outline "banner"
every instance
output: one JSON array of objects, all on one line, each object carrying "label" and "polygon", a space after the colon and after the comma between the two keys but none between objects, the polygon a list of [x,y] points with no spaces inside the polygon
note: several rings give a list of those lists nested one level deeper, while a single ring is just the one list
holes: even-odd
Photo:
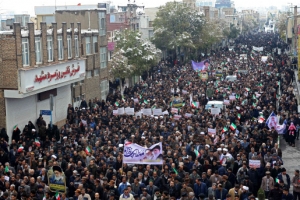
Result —
[{"label": "banner", "polygon": [[198,63],[194,61],[190,61],[192,62],[192,66],[195,71],[198,71],[207,70],[210,64],[209,60],[205,60],[203,61]]},{"label": "banner", "polygon": [[150,107],[149,109],[142,109],[142,114],[144,115],[151,116],[152,115],[152,111]]},{"label": "banner", "polygon": [[113,110],[113,115],[118,115],[118,110]]},{"label": "banner", "polygon": [[153,115],[159,116],[162,115],[162,109],[153,109]]},{"label": "banner", "polygon": [[127,107],[126,109],[125,107],[125,113],[128,115],[134,115],[134,108]]},{"label": "banner", "polygon": [[216,134],[216,129],[214,129],[208,128],[208,135],[212,136],[213,138]]},{"label": "banner", "polygon": [[174,113],[178,114],[178,109],[176,108],[171,108],[171,113],[173,113],[174,115]]},{"label": "banner", "polygon": [[52,169],[48,170],[47,174],[48,176],[49,187],[52,192],[66,192],[66,178],[64,173],[61,167],[57,166],[53,166]]},{"label": "banner", "polygon": [[121,115],[125,114],[125,110],[123,106],[122,108],[118,108],[118,115]]},{"label": "banner", "polygon": [[268,56],[262,56],[261,59],[262,62],[266,62],[268,58]]},{"label": "banner", "polygon": [[210,108],[211,114],[214,115],[218,115],[220,112],[220,108]]},{"label": "banner", "polygon": [[257,47],[253,46],[253,50],[256,51],[260,52],[263,51],[263,47]]},{"label": "banner", "polygon": [[163,165],[162,147],[162,144],[161,142],[153,145],[149,148],[146,148],[134,143],[125,143],[123,155],[123,163],[138,164]]},{"label": "banner", "polygon": [[266,121],[266,124],[269,128],[270,130],[273,126],[278,133],[279,134],[284,134],[284,133],[286,129],[286,122],[285,122],[281,125],[277,123],[277,117],[274,112],[272,112]]},{"label": "banner", "polygon": [[249,160],[249,167],[252,168],[260,168],[261,163],[260,160]]}]

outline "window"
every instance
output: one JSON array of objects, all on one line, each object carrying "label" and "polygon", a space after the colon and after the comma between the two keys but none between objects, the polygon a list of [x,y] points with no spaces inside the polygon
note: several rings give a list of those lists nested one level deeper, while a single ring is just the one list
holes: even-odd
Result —
[{"label": "window", "polygon": [[101,95],[101,99],[104,100],[105,100],[108,94],[109,90],[109,82],[106,80],[102,80],[104,81],[101,81],[100,85]]},{"label": "window", "polygon": [[86,55],[90,55],[91,53],[91,38],[89,37],[85,37],[86,45]]},{"label": "window", "polygon": [[92,71],[90,69],[88,72],[87,70],[86,77],[87,78],[91,78],[92,76]]},{"label": "window", "polygon": [[100,47],[100,67],[102,68],[106,68],[107,66],[107,48],[105,47]]},{"label": "window", "polygon": [[57,41],[58,39],[58,60],[63,60],[64,59],[63,44],[63,40],[62,36],[58,36]]},{"label": "window", "polygon": [[23,66],[29,66],[29,49],[28,38],[22,38],[22,56]]},{"label": "window", "polygon": [[79,57],[79,48],[78,35],[76,35],[74,36],[75,48],[75,57]]},{"label": "window", "polygon": [[93,53],[98,53],[98,37],[97,36],[93,36]]},{"label": "window", "polygon": [[99,18],[99,32],[100,36],[104,36],[106,33],[106,21],[105,23],[106,19],[105,20],[106,16],[105,12],[99,12],[98,16]]},{"label": "window", "polygon": [[100,69],[94,69],[94,76],[99,76],[100,72]]},{"label": "window", "polygon": [[71,38],[72,40],[71,35],[69,35],[67,36],[67,40],[68,54],[68,59],[71,59],[72,57],[72,42]]},{"label": "window", "polygon": [[47,36],[47,47],[48,61],[49,62],[53,61],[53,41],[52,36]]},{"label": "window", "polygon": [[36,64],[41,64],[42,62],[42,58],[41,45],[41,41],[40,37],[35,37],[35,46],[36,60]]}]

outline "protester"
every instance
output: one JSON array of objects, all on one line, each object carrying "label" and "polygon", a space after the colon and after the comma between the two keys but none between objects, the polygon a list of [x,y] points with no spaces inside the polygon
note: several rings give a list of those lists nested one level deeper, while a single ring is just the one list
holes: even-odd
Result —
[{"label": "protester", "polygon": [[[126,87],[123,93],[117,88],[111,89],[105,101],[97,99],[82,100],[79,108],[68,104],[65,125],[59,129],[55,126],[49,129],[41,115],[35,127],[31,121],[23,130],[14,130],[12,144],[8,145],[7,134],[3,133],[0,142],[0,169],[1,173],[0,188],[5,198],[26,198],[42,200],[56,198],[79,200],[83,199],[94,200],[134,199],[142,200],[181,199],[253,199],[261,187],[266,197],[281,198],[290,198],[289,187],[293,185],[293,195],[299,198],[299,171],[295,170],[295,175],[291,181],[284,167],[284,156],[278,145],[279,135],[283,135],[288,144],[294,147],[299,133],[300,121],[297,109],[298,102],[293,93],[292,83],[294,79],[293,69],[288,64],[288,56],[278,51],[285,52],[286,44],[282,41],[277,33],[249,33],[238,37],[230,46],[234,46],[233,50],[221,47],[206,54],[200,54],[196,60],[203,61],[201,66],[207,71],[196,71],[190,63],[182,64],[178,60],[174,66],[171,58],[162,61],[143,76],[144,80],[137,83],[132,87]],[[144,152],[127,150],[129,145],[137,145]],[[141,154],[142,158],[133,163],[127,160]],[[285,189],[281,192],[281,185],[275,183],[277,178]],[[125,113],[125,108],[133,109],[133,113]],[[160,110],[161,114],[153,114],[154,110]],[[237,78],[227,80],[228,76]]]}]

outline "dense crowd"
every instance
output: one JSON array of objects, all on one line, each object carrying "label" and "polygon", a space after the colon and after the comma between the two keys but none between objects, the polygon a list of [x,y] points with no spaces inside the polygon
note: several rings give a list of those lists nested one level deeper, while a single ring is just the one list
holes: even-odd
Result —
[{"label": "dense crowd", "polygon": [[[14,130],[11,145],[7,143],[7,137],[1,137],[0,162],[1,179],[0,183],[1,199],[33,199],[42,200],[46,199],[103,200],[114,199],[127,200],[177,200],[216,199],[243,200],[264,197],[270,199],[300,199],[300,187],[299,170],[295,169],[295,174],[287,174],[284,165],[284,156],[278,145],[278,133],[274,127],[270,129],[266,122],[272,112],[277,116],[278,124],[287,124],[283,133],[285,140],[294,147],[300,124],[297,108],[298,103],[293,91],[294,71],[290,68],[290,58],[284,53],[278,54],[279,48],[283,53],[287,45],[280,39],[278,34],[252,33],[237,38],[230,46],[219,48],[208,53],[199,55],[198,61],[208,60],[210,64],[207,70],[208,80],[202,79],[200,71],[194,71],[191,65],[168,59],[161,61],[144,80],[131,87],[126,87],[123,93],[117,90],[109,94],[106,100],[93,99],[88,101],[82,100],[80,107],[68,106],[66,124],[53,134],[47,131],[45,122],[41,116],[34,125],[31,121],[22,131]],[[127,140],[145,147],[162,142],[163,165],[135,165],[122,162],[124,144]],[[59,165],[65,175],[66,192],[59,195],[49,189],[48,171]],[[113,115],[113,111],[122,107],[132,107],[136,113],[145,108],[160,108],[169,114],[158,116]],[[229,100],[229,104],[223,106],[219,114],[214,115],[206,108],[207,102],[212,101],[220,101]],[[182,103],[175,118],[171,111],[174,103]],[[250,166],[249,160],[259,160],[259,166]],[[237,76],[236,81],[227,81],[226,76]],[[263,47],[263,51],[253,51],[252,46]],[[208,129],[216,129],[215,135],[208,133]],[[267,60],[262,61],[262,56],[268,56]],[[234,99],[228,98],[235,95]]]}]

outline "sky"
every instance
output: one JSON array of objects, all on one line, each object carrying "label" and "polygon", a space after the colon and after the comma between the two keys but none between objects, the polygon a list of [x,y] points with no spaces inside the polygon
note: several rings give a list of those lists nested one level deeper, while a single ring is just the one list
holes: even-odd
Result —
[{"label": "sky", "polygon": [[[8,11],[14,11],[16,14],[27,13],[34,16],[34,6],[51,5],[55,5],[55,1],[56,1],[56,5],[77,5],[79,2],[83,5],[92,4],[96,4],[100,2],[104,2],[106,0],[50,0],[0,0],[0,13],[5,13]],[[251,7],[255,6],[260,7],[267,7],[272,5],[281,8],[282,5],[290,5],[291,2],[294,6],[298,1],[298,6],[300,6],[300,0],[274,0],[270,1],[270,0],[265,1],[259,0],[234,0],[236,7],[247,7],[251,6]],[[137,5],[143,5],[147,7],[157,7],[164,4],[171,0],[136,0]],[[129,0],[110,0],[116,5],[125,5]],[[175,1],[181,1],[177,0]]]}]

